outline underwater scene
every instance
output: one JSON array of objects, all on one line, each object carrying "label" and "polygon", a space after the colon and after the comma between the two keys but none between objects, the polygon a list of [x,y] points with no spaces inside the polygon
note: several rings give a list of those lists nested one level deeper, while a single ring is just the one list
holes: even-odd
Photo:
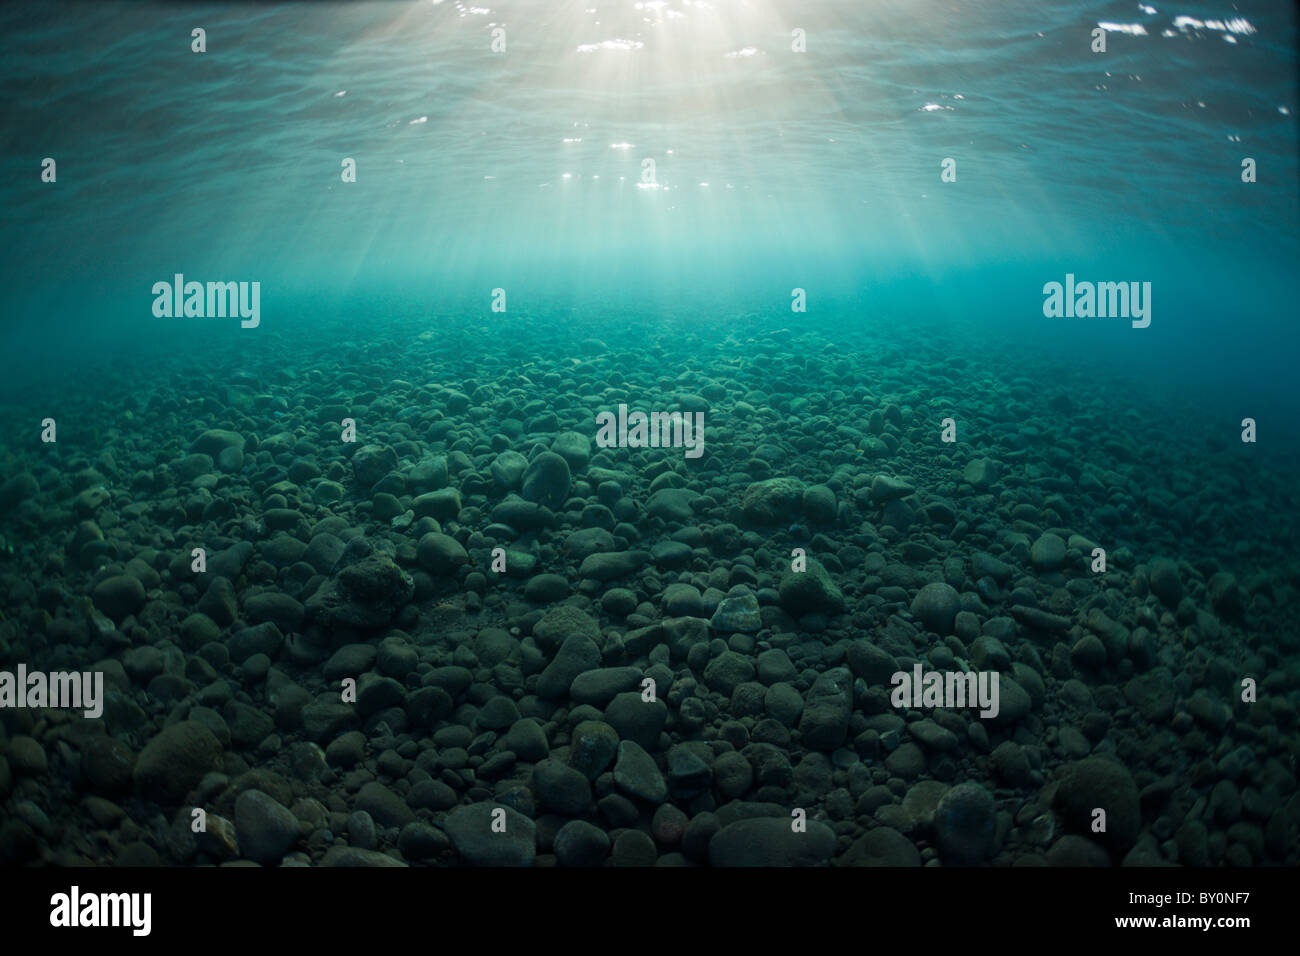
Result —
[{"label": "underwater scene", "polygon": [[[1291,3],[899,0],[399,0],[349,3],[56,2],[0,7],[5,317],[0,325],[0,863],[7,867],[523,867],[1290,868],[1300,863],[1300,592],[1296,15]],[[98,925],[74,887],[53,925]]]}]

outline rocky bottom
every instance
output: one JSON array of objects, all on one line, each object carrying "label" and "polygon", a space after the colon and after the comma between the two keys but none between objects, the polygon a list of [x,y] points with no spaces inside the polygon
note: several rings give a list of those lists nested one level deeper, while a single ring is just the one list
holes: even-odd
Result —
[{"label": "rocky bottom", "polygon": [[[866,330],[768,328],[751,316],[713,332],[699,325],[510,334],[490,326],[432,333],[403,322],[374,328],[362,343],[259,331],[256,345],[70,370],[65,381],[6,400],[0,511],[0,646],[6,670],[103,673],[102,715],[0,700],[0,858],[9,864],[320,865],[1296,865],[1300,819],[1294,480],[1236,428],[1167,395],[1160,406],[1136,385],[1029,353],[973,352]],[[597,445],[597,414],[619,408],[704,414],[703,452]],[[947,701],[894,699],[894,675],[997,673],[997,714]],[[38,441],[44,418],[56,421],[56,441]]]}]

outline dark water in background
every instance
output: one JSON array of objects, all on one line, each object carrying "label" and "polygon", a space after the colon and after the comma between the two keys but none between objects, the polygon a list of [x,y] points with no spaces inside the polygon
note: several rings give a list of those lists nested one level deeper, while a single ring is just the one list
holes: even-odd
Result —
[{"label": "dark water in background", "polygon": [[[181,271],[194,280],[260,280],[263,328],[326,336],[332,320],[358,332],[398,312],[443,323],[488,312],[490,289],[503,286],[517,332],[564,316],[596,325],[674,320],[723,327],[750,313],[778,324],[809,321],[947,338],[954,352],[986,352],[1014,342],[1206,401],[1228,417],[1251,413],[1290,428],[1281,409],[1295,406],[1294,274],[1297,257],[1296,22],[1290,3],[1235,4],[1029,3],[599,4],[392,3],[273,5],[61,3],[7,6],[0,16],[3,69],[4,359],[10,384],[43,377],[85,352],[125,358],[242,335],[237,347],[259,348],[257,335],[223,320],[153,319],[151,285]],[[1080,279],[1152,282],[1153,324],[1139,331],[1121,319],[1044,319],[1041,286],[1070,272]],[[808,289],[808,316],[789,313],[791,288]],[[1109,23],[1106,54],[1090,53],[1090,30]],[[642,158],[654,158],[658,188],[639,188]],[[338,181],[343,156],[358,160],[358,182]],[[58,184],[39,181],[44,156],[58,160]],[[807,30],[807,53],[790,53],[791,27]],[[206,28],[208,52],[191,53],[189,30]],[[1239,181],[1243,156],[1257,160],[1258,183]],[[507,53],[491,53],[492,28],[505,25]],[[944,157],[957,159],[957,182],[939,182]]]}]

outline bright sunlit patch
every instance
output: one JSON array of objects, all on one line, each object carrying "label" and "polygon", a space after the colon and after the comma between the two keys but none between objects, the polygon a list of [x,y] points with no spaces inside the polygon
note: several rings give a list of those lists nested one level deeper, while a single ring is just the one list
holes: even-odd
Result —
[{"label": "bright sunlit patch", "polygon": [[576,48],[578,53],[588,53],[603,50],[609,50],[632,51],[641,49],[644,45],[641,41],[619,39],[600,41],[599,43],[581,44]]},{"label": "bright sunlit patch", "polygon": [[728,53],[724,55],[729,58],[733,58],[750,57],[755,55],[759,52],[756,47],[747,46],[737,50]]},{"label": "bright sunlit patch", "polygon": [[621,142],[619,143],[614,143],[610,144],[610,149],[622,149],[624,150],[634,148],[634,144],[626,142]]},{"label": "bright sunlit patch", "polygon": [[563,143],[578,143],[582,142],[582,137],[567,137],[562,140]]},{"label": "bright sunlit patch", "polygon": [[337,98],[345,96],[347,92],[346,90],[340,90],[333,95]]},{"label": "bright sunlit patch", "polygon": [[1240,35],[1250,35],[1256,32],[1252,24],[1244,18],[1234,18],[1226,21],[1220,20],[1210,20],[1202,21],[1190,16],[1180,15],[1174,19],[1174,27],[1183,32],[1190,30],[1206,30],[1227,32]]},{"label": "bright sunlit patch", "polygon": [[1139,8],[1144,14],[1149,15],[1155,15],[1157,12],[1156,8],[1147,5],[1139,4]]},{"label": "bright sunlit patch", "polygon": [[917,109],[920,111],[929,112],[942,111],[953,111],[954,108],[949,106],[933,103],[929,103]]},{"label": "bright sunlit patch", "polygon": [[414,125],[423,124],[428,122],[428,116],[421,116],[416,119],[412,120],[408,125]]},{"label": "bright sunlit patch", "polygon": [[1121,24],[1103,21],[1098,23],[1098,27],[1109,32],[1116,32],[1134,36],[1143,36],[1148,34],[1146,30],[1141,24]]}]

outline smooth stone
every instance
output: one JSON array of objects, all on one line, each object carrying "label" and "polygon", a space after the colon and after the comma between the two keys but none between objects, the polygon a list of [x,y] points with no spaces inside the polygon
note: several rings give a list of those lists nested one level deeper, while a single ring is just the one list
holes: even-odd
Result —
[{"label": "smooth stone", "polygon": [[174,802],[182,799],[199,784],[205,774],[219,768],[222,752],[221,744],[208,728],[192,720],[186,720],[166,727],[149,742],[139,756],[133,774],[136,785],[143,794],[167,802]]},{"label": "smooth stone", "polygon": [[242,855],[264,865],[277,864],[299,839],[299,822],[293,814],[269,795],[259,790],[249,789],[240,794],[235,804],[235,823],[238,842]]},{"label": "smooth stone", "polygon": [[715,866],[773,867],[819,866],[827,864],[836,846],[835,832],[819,821],[807,821],[806,832],[793,832],[790,819],[768,817],[738,820],[727,825],[714,834],[708,845],[709,862]]},{"label": "smooth stone", "polygon": [[991,794],[982,786],[972,783],[961,783],[946,792],[935,810],[933,827],[941,857],[945,863],[956,865],[975,865],[992,855],[996,848],[996,808]]},{"label": "smooth stone", "polygon": [[663,777],[650,754],[638,744],[631,740],[624,740],[619,743],[613,778],[617,786],[629,795],[653,803],[661,803],[667,799],[668,789]]}]

